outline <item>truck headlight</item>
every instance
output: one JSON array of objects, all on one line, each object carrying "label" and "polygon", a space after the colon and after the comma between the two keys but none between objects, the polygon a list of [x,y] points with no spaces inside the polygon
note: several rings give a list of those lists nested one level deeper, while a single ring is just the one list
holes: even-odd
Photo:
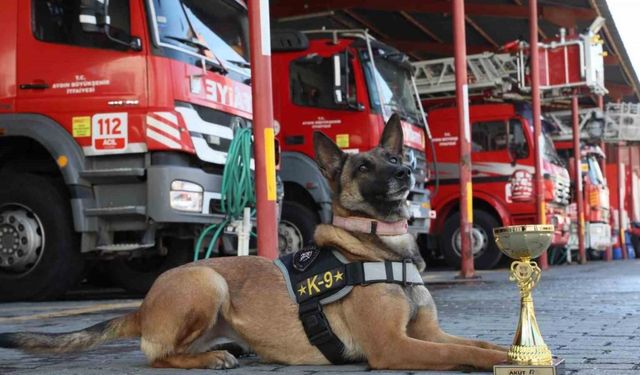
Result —
[{"label": "truck headlight", "polygon": [[174,210],[193,212],[201,212],[203,207],[203,187],[197,184],[191,182],[180,180],[175,180],[171,183],[170,196],[170,205]]}]

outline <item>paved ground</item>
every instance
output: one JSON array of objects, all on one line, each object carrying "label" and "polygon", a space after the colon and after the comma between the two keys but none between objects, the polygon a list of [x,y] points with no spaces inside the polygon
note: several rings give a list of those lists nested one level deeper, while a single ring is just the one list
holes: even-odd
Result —
[{"label": "paved ground", "polygon": [[[640,261],[594,262],[584,266],[557,266],[543,274],[541,284],[534,295],[540,329],[552,351],[566,360],[568,374],[640,374]],[[517,319],[517,289],[507,281],[506,269],[482,273],[481,281],[470,283],[452,282],[454,272],[434,272],[428,275],[429,286],[439,307],[441,324],[448,331],[454,334],[484,339],[507,345],[510,343]],[[38,357],[0,348],[0,374],[175,374],[180,373],[196,375],[205,372],[198,370],[183,371],[149,369],[136,341],[124,341],[103,346],[93,351],[80,354]],[[54,332],[78,329],[118,315],[127,309],[114,309],[104,305],[136,302],[129,300],[71,301],[48,303],[22,303],[0,304],[0,332],[20,330],[34,330]],[[241,368],[227,372],[235,374],[263,374],[271,372],[290,374],[324,374],[347,375],[367,372],[365,365],[333,366],[298,366],[291,367],[259,363],[256,357],[241,359]],[[33,315],[65,311],[78,308],[79,315],[33,319]],[[101,311],[90,312],[97,305]]]}]

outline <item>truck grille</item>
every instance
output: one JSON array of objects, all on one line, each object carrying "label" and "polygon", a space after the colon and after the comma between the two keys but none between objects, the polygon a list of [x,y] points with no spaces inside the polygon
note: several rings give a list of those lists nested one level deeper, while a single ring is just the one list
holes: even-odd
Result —
[{"label": "truck grille", "polygon": [[557,176],[549,176],[553,182],[554,190],[554,197],[553,201],[558,204],[567,205],[570,203],[571,196],[570,195],[570,180],[563,177]]},{"label": "truck grille", "polygon": [[251,127],[251,122],[240,117],[206,107],[189,103],[176,102],[176,111],[180,113],[188,129],[198,157],[203,161],[221,165],[225,164],[228,150],[234,134],[234,130],[238,127]]}]

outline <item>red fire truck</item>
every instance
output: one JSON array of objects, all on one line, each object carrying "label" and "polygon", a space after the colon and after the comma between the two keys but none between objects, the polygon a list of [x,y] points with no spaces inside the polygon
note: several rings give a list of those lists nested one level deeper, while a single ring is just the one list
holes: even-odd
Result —
[{"label": "red fire truck", "polygon": [[[472,149],[473,213],[472,250],[476,267],[482,269],[492,268],[500,262],[502,256],[493,239],[492,229],[497,226],[536,223],[536,210],[533,178],[535,170],[533,119],[530,107],[526,104],[530,91],[528,56],[529,46],[523,42],[514,42],[504,48],[507,53],[495,54],[490,52],[468,56],[467,63],[469,78],[468,89],[470,97],[469,115],[470,119]],[[458,128],[457,109],[452,107],[452,99],[455,94],[455,68],[453,57],[413,63],[417,70],[416,83],[424,105],[427,110],[437,158],[437,171],[439,186],[432,199],[433,208],[439,213],[430,231],[440,240],[430,242],[432,256],[443,256],[448,264],[455,267],[460,266],[459,203],[459,175]],[[570,95],[575,91],[604,93],[602,44],[595,36],[602,23],[599,18],[587,33],[567,38],[562,29],[558,38],[548,43],[539,45],[543,75],[541,86],[543,99],[547,102]],[[568,171],[560,159],[548,134],[543,132],[541,145],[546,222],[556,226],[552,246],[563,246],[568,242],[570,222],[566,210],[570,202],[570,183]],[[427,151],[427,160],[433,161],[432,155]]]},{"label": "red fire truck", "polygon": [[624,248],[629,242],[625,237],[625,232],[629,233],[629,237],[638,256],[640,249],[640,201],[640,105],[636,103],[608,103],[604,115],[605,120],[606,164],[606,180],[610,190],[611,221],[613,232],[612,242],[616,242],[613,246]]},{"label": "red fire truck", "polygon": [[[473,212],[472,247],[476,267],[480,269],[492,268],[500,262],[501,254],[493,241],[492,228],[500,226],[535,223],[536,217],[533,177],[535,169],[533,127],[530,107],[524,104],[501,103],[471,105],[469,109],[470,116],[472,149]],[[429,109],[429,121],[437,157],[437,173],[439,177],[439,191],[433,197],[432,204],[438,215],[431,232],[438,237],[439,251],[449,265],[457,267],[460,263],[459,211],[458,130],[450,124],[457,123],[457,108]],[[570,200],[569,188],[570,184],[568,172],[561,162],[548,135],[544,134],[543,147],[543,166],[547,222],[557,227],[552,244],[562,246],[568,241],[569,222],[565,212]],[[432,160],[429,151],[426,159]]]},{"label": "red fire truck", "polygon": [[193,241],[205,224],[220,222],[224,216],[219,209],[221,174],[235,129],[250,126],[252,108],[248,59],[248,24],[245,4],[234,0],[110,0],[6,0],[2,2],[0,44],[0,208],[0,300],[56,298],[81,278],[84,261],[107,258],[111,275],[126,288],[143,291],[158,271],[193,258]]},{"label": "red fire truck", "polygon": [[[584,224],[585,248],[594,252],[605,251],[611,244],[611,228],[609,223],[610,217],[609,189],[599,162],[606,157],[600,146],[584,144],[581,151],[581,170],[583,197],[585,206]],[[576,202],[569,206],[569,214],[572,220],[571,233],[567,248],[572,251],[578,251],[577,215]],[[571,177],[575,172],[573,166],[573,142],[555,142],[560,155],[569,167]]]},{"label": "red fire truck", "polygon": [[331,137],[346,152],[366,151],[378,145],[385,121],[394,112],[401,115],[406,149],[405,161],[413,168],[416,178],[416,185],[409,197],[411,209],[410,231],[419,235],[428,233],[430,216],[429,193],[425,188],[426,176],[425,148],[426,130],[424,114],[418,102],[412,75],[412,68],[404,54],[372,38],[366,31],[352,30],[322,30],[305,32],[289,31],[276,31],[272,33],[274,100],[274,115],[279,129],[278,138],[282,147],[280,176],[284,182],[285,194],[279,231],[281,251],[294,250],[312,238],[314,228],[319,223],[330,222],[332,217],[330,189],[313,159],[312,133],[319,130]]}]

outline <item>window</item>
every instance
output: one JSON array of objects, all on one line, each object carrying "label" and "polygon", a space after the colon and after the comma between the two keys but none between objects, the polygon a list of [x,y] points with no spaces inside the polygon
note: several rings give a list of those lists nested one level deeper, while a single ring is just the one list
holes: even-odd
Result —
[{"label": "window", "polygon": [[527,158],[529,153],[528,146],[520,120],[512,119],[507,122],[504,120],[477,122],[472,125],[472,152],[484,152],[505,151],[511,149],[516,152],[519,158]]},{"label": "window", "polygon": [[[86,47],[120,49],[126,49],[126,47],[113,42],[103,33],[84,32],[79,21],[79,13],[81,0],[32,0],[33,33],[36,39],[47,42],[66,44]],[[120,34],[125,35],[130,35],[130,23],[129,0],[109,0],[109,14],[111,22],[110,34],[116,37]]]},{"label": "window", "polygon": [[[316,54],[311,54],[290,62],[290,81],[291,95],[293,103],[302,106],[315,107],[331,109],[345,109],[344,104],[336,103],[334,96],[334,73],[333,56],[329,57],[322,57]],[[349,63],[345,64],[343,59],[341,66],[341,74],[344,78],[348,72],[347,88],[348,103],[356,103],[356,92],[355,81],[353,70],[352,58],[349,54]]]}]

